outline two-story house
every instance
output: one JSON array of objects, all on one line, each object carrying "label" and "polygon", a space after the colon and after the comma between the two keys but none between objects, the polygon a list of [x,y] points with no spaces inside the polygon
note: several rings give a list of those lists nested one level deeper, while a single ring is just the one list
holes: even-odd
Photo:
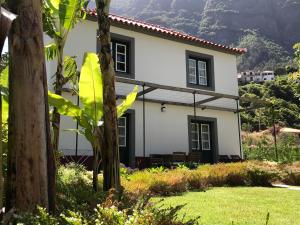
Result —
[{"label": "two-story house", "polygon": [[[138,99],[127,113],[119,121],[119,141],[121,161],[128,166],[134,167],[136,157],[147,157],[152,154],[170,154],[174,152],[199,153],[200,161],[206,163],[217,162],[219,155],[241,155],[239,114],[237,113],[238,101],[238,90],[236,56],[245,53],[244,49],[233,48],[214,43],[183,33],[168,29],[155,25],[118,16],[110,15],[111,25],[112,48],[117,78],[116,85],[116,90],[119,100],[131,91],[134,85],[139,85]],[[97,24],[95,11],[88,10],[88,19],[78,24],[69,36],[64,54],[77,56],[78,65],[80,66],[85,52],[97,52]],[[63,117],[61,127],[60,148],[65,155],[92,155],[92,148],[85,138],[64,130],[71,128],[76,128],[76,123],[69,118]],[[47,67],[49,76],[55,73],[55,62],[50,62]],[[76,102],[76,96],[68,96]]]}]

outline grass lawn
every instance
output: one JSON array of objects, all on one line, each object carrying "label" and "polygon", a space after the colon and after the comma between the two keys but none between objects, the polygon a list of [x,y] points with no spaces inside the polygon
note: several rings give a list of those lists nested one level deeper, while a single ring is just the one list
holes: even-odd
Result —
[{"label": "grass lawn", "polygon": [[[226,187],[222,188],[215,188],[208,190],[205,192],[189,192],[179,196],[167,197],[163,202],[164,206],[187,204],[181,211],[182,214],[186,214],[187,218],[201,216],[200,220],[200,224],[207,225],[265,225],[268,212],[270,213],[270,217],[268,225],[300,225],[300,191],[292,190],[281,188],[243,187],[232,188],[230,187]],[[155,198],[156,200],[160,198]]]}]

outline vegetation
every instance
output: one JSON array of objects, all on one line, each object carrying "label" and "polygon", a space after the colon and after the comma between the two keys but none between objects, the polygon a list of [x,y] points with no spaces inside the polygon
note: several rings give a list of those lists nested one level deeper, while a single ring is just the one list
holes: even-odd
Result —
[{"label": "vegetation", "polygon": [[[275,81],[268,81],[261,84],[255,83],[251,83],[240,87],[239,91],[240,97],[250,97],[259,99],[263,99],[273,103],[275,107],[275,122],[281,126],[286,126],[296,128],[300,128],[300,82],[299,84],[300,76],[300,72],[296,72],[285,76],[276,77]],[[250,131],[257,130],[262,129],[262,130],[272,126],[272,113],[270,108],[266,107],[261,109],[253,110],[241,113],[242,129]],[[247,103],[242,103],[241,106],[245,108],[255,106],[255,104]]]},{"label": "vegetation", "polygon": [[[300,200],[300,195],[298,191],[276,188],[264,188],[260,187],[252,188],[238,187],[232,188],[225,187],[221,188],[214,188],[204,192],[191,192],[178,196],[164,198],[163,204],[166,206],[176,206],[179,204],[187,204],[180,212],[181,215],[186,215],[186,219],[193,218],[200,215],[199,224],[204,225],[216,224],[220,225],[235,224],[243,225],[282,224],[296,225],[300,223],[300,219],[298,215],[300,208],[298,203]],[[156,201],[162,198],[155,198]]]},{"label": "vegetation", "polygon": [[[121,224],[143,224],[147,225],[160,224],[172,225],[177,224],[197,224],[194,220],[200,216],[199,223],[210,224],[220,220],[243,224],[248,219],[250,223],[255,224],[261,221],[265,221],[268,211],[270,215],[270,222],[276,224],[283,210],[289,207],[283,220],[290,220],[297,211],[296,206],[288,207],[298,201],[298,193],[292,194],[291,190],[256,188],[214,188],[218,186],[270,186],[270,181],[284,181],[292,185],[300,184],[300,163],[288,164],[265,163],[252,161],[254,162],[211,165],[204,165],[194,170],[181,166],[173,171],[162,168],[155,168],[142,171],[130,172],[122,170],[121,181],[124,189],[121,201],[115,201],[112,192],[107,194],[101,190],[97,192],[92,192],[92,173],[86,170],[81,166],[74,164],[60,167],[58,171],[57,192],[57,203],[60,215],[50,216],[40,209],[38,214],[32,215],[27,214],[16,217],[18,221],[27,224],[35,224],[39,222],[43,224]],[[150,196],[167,196],[177,194],[177,198],[173,197],[162,202],[148,201]],[[283,198],[286,202],[285,206],[276,210]],[[185,209],[191,209],[184,218]],[[188,190],[194,191],[190,193],[179,195]],[[212,213],[219,209],[218,217]],[[102,175],[99,175],[99,183],[102,183]],[[259,207],[260,211],[255,211],[253,207]],[[240,210],[250,210],[247,214]],[[292,183],[297,178],[297,183]],[[218,207],[221,203],[223,207]],[[241,208],[236,210],[231,208]]]},{"label": "vegetation", "polygon": [[[86,53],[80,74],[79,85],[79,98],[83,105],[81,108],[70,101],[56,94],[49,92],[49,104],[56,107],[58,113],[62,115],[71,117],[78,122],[80,126],[79,130],[71,130],[82,134],[90,142],[93,149],[94,160],[93,173],[93,189],[97,192],[97,177],[99,169],[103,148],[101,144],[104,138],[102,133],[103,125],[103,78],[97,56],[95,53]],[[118,117],[122,116],[125,112],[134,102],[137,94],[137,87],[135,87],[134,91],[128,95],[126,99],[117,107],[117,111]],[[109,178],[104,176],[104,180]]]},{"label": "vegetation", "polygon": [[243,143],[244,157],[248,160],[261,160],[278,161],[282,163],[289,163],[293,162],[300,161],[300,149],[298,137],[296,135],[290,134],[282,133],[277,136],[277,147],[275,147],[274,142],[274,138],[268,130],[263,132],[256,132],[252,133],[244,132],[243,135]]},{"label": "vegetation", "polygon": [[[62,94],[62,89],[65,84],[69,82],[76,83],[78,75],[77,72],[77,67],[75,57],[64,56],[64,49],[68,36],[70,32],[79,21],[85,17],[85,13],[82,12],[82,8],[86,6],[88,2],[85,0],[70,0],[72,1],[61,0],[57,1],[53,0],[43,0],[43,24],[44,32],[55,42],[49,44],[45,47],[45,51],[47,59],[50,60],[56,59],[57,67],[55,75],[55,80],[53,84],[55,94],[60,95]],[[58,112],[56,107],[54,107],[52,115],[52,128],[53,132],[52,143],[53,151],[58,152],[59,141],[60,121],[60,116]]]},{"label": "vegetation", "polygon": [[118,126],[117,121],[118,115],[116,107],[115,77],[114,63],[112,59],[111,41],[110,32],[110,24],[109,13],[111,0],[96,0],[98,20],[98,30],[99,34],[97,38],[99,45],[99,50],[98,55],[101,71],[103,75],[103,101],[104,105],[103,110],[103,140],[101,144],[101,151],[103,174],[104,179],[103,182],[103,187],[106,192],[112,188],[115,189],[115,197],[119,198],[121,193],[120,174],[120,163],[118,131]]},{"label": "vegetation", "polygon": [[[61,96],[61,89],[66,82],[72,81],[77,87],[77,67],[74,57],[64,57],[63,48],[70,30],[84,15],[80,9],[86,5],[85,1],[67,0],[45,0],[43,10],[40,2],[8,0],[8,5],[13,12],[18,13],[18,17],[13,24],[9,39],[10,45],[9,68],[3,69],[7,62],[1,63],[1,90],[3,102],[3,122],[8,122],[8,141],[4,135],[0,138],[3,143],[7,142],[7,160],[3,163],[7,167],[5,203],[7,212],[3,217],[3,223],[48,224],[108,224],[181,225],[197,224],[196,219],[186,220],[178,217],[177,212],[184,206],[178,206],[167,208],[154,206],[148,199],[152,196],[163,196],[177,194],[192,190],[206,190],[211,187],[222,186],[269,186],[274,182],[283,182],[287,184],[298,185],[300,181],[300,163],[281,164],[262,162],[250,162],[212,165],[202,165],[192,170],[182,164],[176,169],[153,168],[148,170],[132,172],[124,168],[120,169],[117,130],[117,118],[123,114],[133,102],[137,94],[137,87],[120,106],[116,106],[115,83],[113,64],[110,47],[110,25],[108,16],[110,0],[96,0],[97,6],[100,54],[86,53],[80,75],[79,90],[74,87],[74,92],[79,95],[82,107],[76,105]],[[44,31],[56,42],[46,47],[46,57],[50,59],[57,57],[57,68],[55,86],[55,94],[49,93],[49,102],[55,107],[53,115],[53,147],[57,150],[59,135],[59,114],[71,116],[82,127],[74,132],[83,133],[93,146],[94,154],[94,169],[93,173],[87,171],[82,167],[74,164],[59,168],[57,178],[51,138],[46,78],[42,23],[42,11],[44,14]],[[201,24],[201,30],[209,29],[208,20]],[[299,63],[299,46],[295,45],[296,59]],[[98,175],[101,156],[103,172]],[[218,5],[216,11],[227,8],[224,6]],[[9,102],[9,118],[7,114],[7,98]],[[102,191],[97,188],[99,183],[103,186]],[[273,105],[277,100],[272,98]],[[57,203],[53,200],[57,198]]]},{"label": "vegetation", "polygon": [[284,67],[284,65],[292,64],[291,60],[290,53],[281,46],[264,37],[259,35],[256,31],[250,30],[244,34],[236,47],[247,48],[247,54],[241,55],[243,56],[238,57],[238,71],[246,71],[252,68],[255,69],[272,69],[279,67]]}]

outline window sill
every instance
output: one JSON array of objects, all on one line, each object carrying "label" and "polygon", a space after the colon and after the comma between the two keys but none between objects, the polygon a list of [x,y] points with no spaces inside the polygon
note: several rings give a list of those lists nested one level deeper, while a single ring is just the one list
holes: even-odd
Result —
[{"label": "window sill", "polygon": [[119,77],[122,77],[131,79],[135,79],[135,75],[131,73],[125,73],[119,72],[115,72],[115,75]]},{"label": "window sill", "polygon": [[215,88],[213,86],[209,86],[199,85],[195,84],[187,83],[187,87],[191,88],[204,90],[215,91]]}]

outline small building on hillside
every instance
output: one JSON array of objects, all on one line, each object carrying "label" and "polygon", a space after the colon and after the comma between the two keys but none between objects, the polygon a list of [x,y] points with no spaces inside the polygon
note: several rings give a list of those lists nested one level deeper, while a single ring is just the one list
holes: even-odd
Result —
[{"label": "small building on hillside", "polygon": [[274,71],[247,71],[239,73],[238,74],[238,79],[239,83],[244,83],[255,82],[259,83],[260,82],[270,81],[275,79],[275,76]]}]

